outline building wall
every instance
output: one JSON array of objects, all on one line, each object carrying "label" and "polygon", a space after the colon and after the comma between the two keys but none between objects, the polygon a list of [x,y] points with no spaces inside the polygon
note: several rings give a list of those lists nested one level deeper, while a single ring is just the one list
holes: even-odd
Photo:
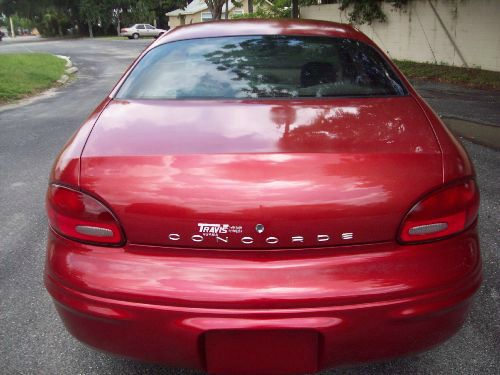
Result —
[{"label": "building wall", "polygon": [[[500,71],[500,0],[435,0],[431,2],[427,0],[415,0],[401,9],[395,9],[386,3],[382,5],[388,19],[385,23],[376,22],[371,25],[365,24],[357,27],[373,40],[393,58],[424,62],[434,62],[460,66],[478,67],[489,70]],[[340,12],[338,4],[303,6],[300,11],[301,18],[325,20],[348,23],[348,11]]]},{"label": "building wall", "polygon": [[[201,12],[200,12],[189,15],[185,15],[185,24],[187,25],[193,23],[197,23],[201,22]],[[180,16],[170,16],[169,19],[168,23],[170,28],[174,28],[178,26],[182,25]]]}]

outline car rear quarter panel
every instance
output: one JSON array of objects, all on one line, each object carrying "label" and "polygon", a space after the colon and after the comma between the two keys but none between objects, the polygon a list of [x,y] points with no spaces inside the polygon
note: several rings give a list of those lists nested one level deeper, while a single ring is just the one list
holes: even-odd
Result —
[{"label": "car rear quarter panel", "polygon": [[443,179],[443,183],[447,183],[464,177],[475,176],[475,171],[472,163],[465,149],[461,144],[446,126],[440,118],[434,111],[415,91],[413,95],[427,117],[437,139],[442,155]]},{"label": "car rear quarter panel", "polygon": [[107,106],[111,99],[107,98],[101,102],[93,112],[67,142],[57,157],[50,174],[49,180],[53,183],[58,183],[75,186],[79,186],[80,182],[80,159],[85,145],[95,123],[106,106]]}]

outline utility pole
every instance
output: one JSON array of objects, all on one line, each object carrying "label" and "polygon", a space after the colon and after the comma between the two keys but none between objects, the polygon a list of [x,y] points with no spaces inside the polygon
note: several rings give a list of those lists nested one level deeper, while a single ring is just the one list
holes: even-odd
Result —
[{"label": "utility pole", "polygon": [[12,17],[9,17],[10,19],[11,36],[13,38],[15,38],[15,34],[14,29]]}]

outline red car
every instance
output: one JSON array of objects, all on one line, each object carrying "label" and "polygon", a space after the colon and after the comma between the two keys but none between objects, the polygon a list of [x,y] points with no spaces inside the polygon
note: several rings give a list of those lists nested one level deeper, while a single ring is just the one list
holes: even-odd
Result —
[{"label": "red car", "polygon": [[314,372],[320,369],[392,358],[428,349],[452,336],[463,325],[473,297],[481,282],[481,261],[476,228],[479,198],[473,167],[463,148],[382,51],[364,35],[348,25],[311,21],[229,21],[179,27],[161,37],[142,54],[64,148],[54,165],[47,194],[47,209],[50,224],[45,283],[68,330],[78,339],[98,349],[129,357],[223,374],[280,374]]}]

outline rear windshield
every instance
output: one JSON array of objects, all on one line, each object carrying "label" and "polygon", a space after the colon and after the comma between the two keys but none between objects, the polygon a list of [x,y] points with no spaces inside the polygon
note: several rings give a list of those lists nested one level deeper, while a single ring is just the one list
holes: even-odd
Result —
[{"label": "rear windshield", "polygon": [[120,89],[117,97],[124,99],[180,99],[255,98],[297,98],[316,97],[405,95],[405,89],[394,73],[382,57],[372,48],[358,41],[344,38],[286,36],[237,36],[184,40],[161,45],[147,53],[137,65]]}]

